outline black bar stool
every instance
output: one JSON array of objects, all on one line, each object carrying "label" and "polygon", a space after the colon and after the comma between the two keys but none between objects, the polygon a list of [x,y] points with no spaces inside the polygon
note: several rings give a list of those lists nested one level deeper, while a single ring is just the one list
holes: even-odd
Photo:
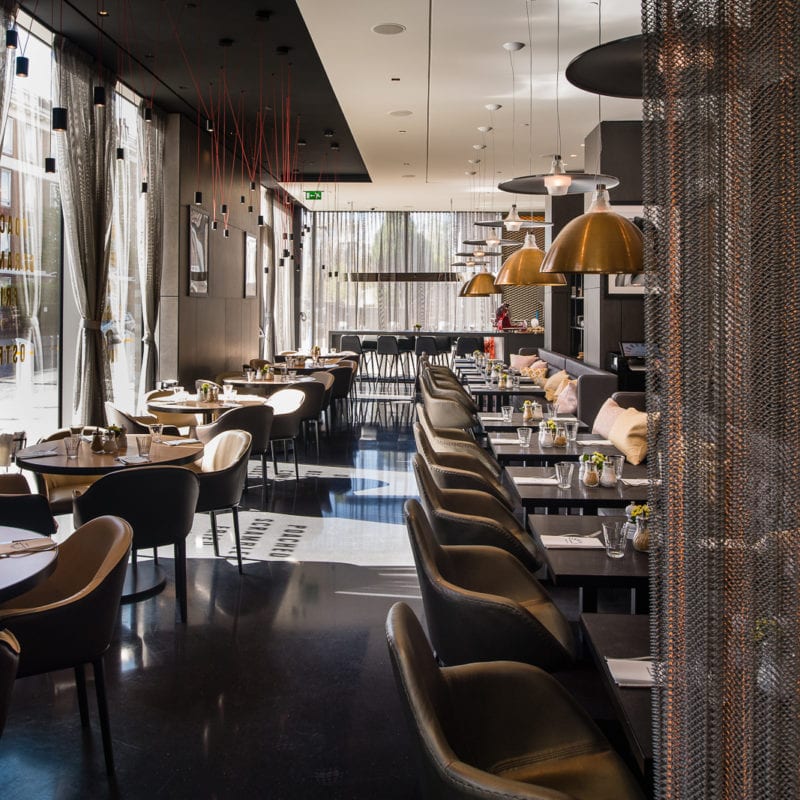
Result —
[{"label": "black bar stool", "polygon": [[392,369],[394,372],[394,380],[399,382],[399,370],[400,352],[396,336],[383,335],[378,337],[377,342],[378,374],[378,381],[385,381],[391,377]]}]

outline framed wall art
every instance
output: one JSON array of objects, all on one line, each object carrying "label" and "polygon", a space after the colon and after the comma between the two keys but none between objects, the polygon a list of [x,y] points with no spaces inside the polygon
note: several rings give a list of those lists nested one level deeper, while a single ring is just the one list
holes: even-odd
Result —
[{"label": "framed wall art", "polygon": [[256,264],[257,242],[256,237],[245,232],[244,237],[244,297],[257,297],[257,273]]},{"label": "framed wall art", "polygon": [[209,238],[209,219],[208,214],[194,207],[190,207],[189,226],[189,296],[203,296],[208,294],[209,267],[208,260]]},{"label": "framed wall art", "polygon": [[614,274],[608,275],[608,295],[645,295],[645,277],[644,273],[638,273],[636,274]]}]

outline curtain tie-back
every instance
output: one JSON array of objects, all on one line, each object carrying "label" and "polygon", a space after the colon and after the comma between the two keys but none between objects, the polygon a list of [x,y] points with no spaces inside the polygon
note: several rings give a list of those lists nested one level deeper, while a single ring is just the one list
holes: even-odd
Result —
[{"label": "curtain tie-back", "polygon": [[97,320],[83,319],[82,322],[82,327],[87,330],[101,331],[101,322]]},{"label": "curtain tie-back", "polygon": [[141,340],[145,345],[151,345],[155,343],[155,339],[154,335],[148,333],[143,335]]}]

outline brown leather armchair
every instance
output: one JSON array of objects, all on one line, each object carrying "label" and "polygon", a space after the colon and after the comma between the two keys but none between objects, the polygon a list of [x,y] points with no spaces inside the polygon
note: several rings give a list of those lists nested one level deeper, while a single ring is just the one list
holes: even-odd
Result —
[{"label": "brown leather armchair", "polygon": [[442,663],[450,665],[481,661],[506,660],[528,663],[549,671],[556,671],[571,665],[579,654],[570,624],[539,583],[515,557],[498,548],[481,546],[439,546],[419,501],[410,500],[405,503],[404,511],[424,604],[426,621],[435,652]]},{"label": "brown leather armchair", "polygon": [[216,514],[229,508],[232,513],[238,569],[242,575],[242,560],[238,513],[239,502],[246,482],[248,461],[250,456],[252,439],[251,434],[244,430],[227,430],[218,434],[206,445],[198,473],[199,489],[196,512],[209,512],[212,530],[214,551],[216,556],[220,555],[219,551],[216,518]]},{"label": "brown leather armchair", "polygon": [[60,545],[55,572],[30,591],[0,605],[0,625],[11,631],[20,643],[20,656],[17,677],[21,677],[74,668],[82,727],[89,726],[84,665],[90,662],[93,667],[106,767],[109,774],[114,770],[112,745],[104,680],[103,655],[108,648],[115,627],[132,535],[130,524],[116,517],[104,516],[82,526]]},{"label": "brown leather armchair", "polygon": [[[35,472],[34,477],[39,493],[47,497],[53,515],[67,514],[72,513],[73,495],[77,493],[83,493],[90,485],[101,477],[100,475],[60,475]],[[54,441],[70,436],[71,432],[69,428],[63,428],[39,440],[39,442]]]},{"label": "brown leather armchair", "polygon": [[191,469],[174,466],[127,467],[129,468],[105,475],[74,499],[73,514],[76,527],[100,516],[112,514],[126,520],[133,529],[133,570],[135,565],[137,551],[168,545],[174,546],[175,590],[182,623],[187,621],[186,565],[186,538],[191,530],[199,492],[198,476]]},{"label": "brown leather armchair", "polygon": [[482,462],[466,452],[434,452],[422,427],[419,423],[414,423],[413,430],[418,453],[422,456],[433,478],[441,489],[474,489],[490,493],[503,503],[513,513],[518,505],[512,494],[497,478],[494,474],[485,468]]},{"label": "brown leather armchair", "polygon": [[[106,401],[104,405],[106,421],[108,425],[115,425],[125,429],[128,434],[150,434],[150,424],[159,423],[159,418],[151,414],[136,416],[127,413],[117,408],[110,402]],[[179,429],[173,425],[165,425],[162,433],[168,435],[180,435]]]},{"label": "brown leather armchair", "polygon": [[29,492],[22,494],[10,494],[0,493],[0,521],[5,525],[16,527],[50,536],[56,532],[57,525],[46,497],[40,494],[33,494]]},{"label": "brown leather armchair", "polygon": [[439,490],[420,454],[414,454],[412,461],[421,501],[439,543],[443,545],[483,545],[497,547],[511,553],[529,569],[534,572],[542,566],[532,537],[504,505],[491,494],[475,490]]},{"label": "brown leather armchair", "polygon": [[533,665],[504,661],[486,662],[439,668],[419,622],[406,604],[398,602],[390,609],[386,624],[387,642],[400,695],[419,755],[423,796],[443,800],[468,799],[487,800],[644,800],[644,795],[628,769],[587,714],[554,678]]}]

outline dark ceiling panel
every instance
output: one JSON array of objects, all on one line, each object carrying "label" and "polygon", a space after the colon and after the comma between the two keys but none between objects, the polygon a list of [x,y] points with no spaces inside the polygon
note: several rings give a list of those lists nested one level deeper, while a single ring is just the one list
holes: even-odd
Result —
[{"label": "dark ceiling panel", "polygon": [[[62,34],[118,73],[121,81],[165,111],[182,113],[194,121],[198,114],[205,116],[203,104],[218,103],[219,89],[224,78],[234,108],[244,107],[250,133],[253,138],[259,106],[264,110],[271,159],[280,161],[287,149],[293,151],[296,137],[308,143],[297,151],[298,181],[369,181],[368,174],[296,3],[276,0],[272,6],[236,0],[225,2],[166,0],[38,0],[24,0],[22,7],[50,28]],[[288,104],[292,129],[286,146],[273,135],[276,119],[278,132],[285,130],[280,117]],[[100,19],[97,9],[108,9],[109,15]],[[325,130],[333,130],[333,137],[325,137]],[[221,47],[222,39],[233,43]],[[204,99],[199,101],[197,86]]]}]

